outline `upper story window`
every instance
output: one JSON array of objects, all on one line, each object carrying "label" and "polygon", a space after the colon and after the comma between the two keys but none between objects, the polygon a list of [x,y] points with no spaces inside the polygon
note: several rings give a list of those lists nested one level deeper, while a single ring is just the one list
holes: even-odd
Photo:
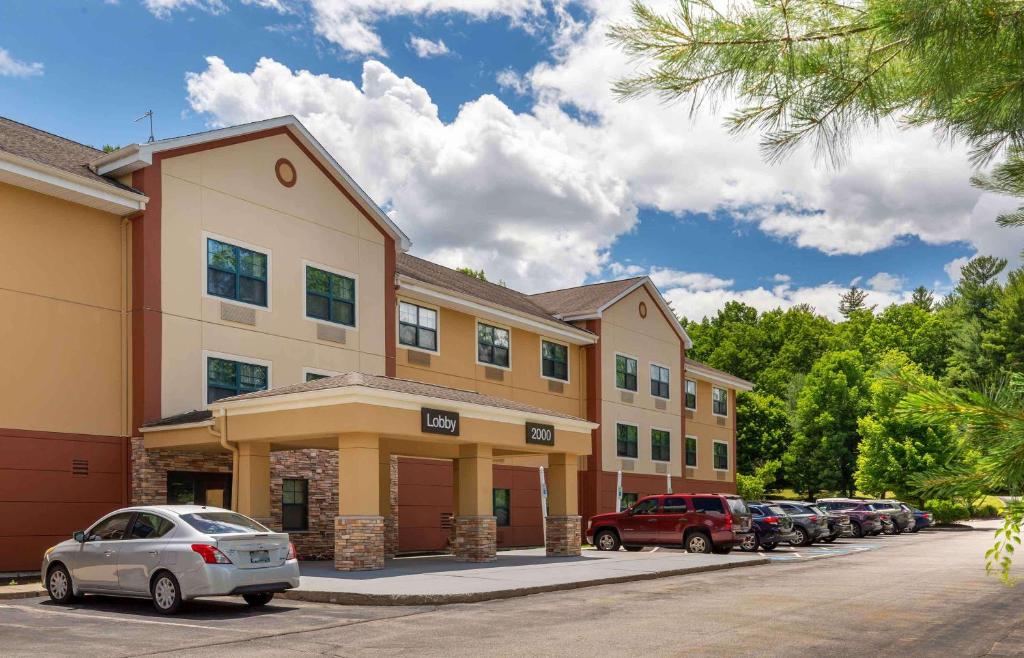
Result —
[{"label": "upper story window", "polygon": [[617,435],[617,457],[637,458],[638,454],[637,448],[638,440],[638,426],[619,423],[616,427]]},{"label": "upper story window", "polygon": [[211,403],[219,399],[254,391],[267,390],[269,382],[269,366],[229,360],[216,357],[207,357],[207,403]]},{"label": "upper story window", "polygon": [[308,317],[353,327],[356,323],[356,279],[306,265],[306,313]]},{"label": "upper story window", "polygon": [[505,368],[509,368],[510,339],[509,330],[485,324],[478,323],[478,359],[480,363],[498,366]]},{"label": "upper story window", "polygon": [[618,388],[632,391],[637,391],[637,361],[635,359],[621,355],[616,355],[616,385]]},{"label": "upper story window", "polygon": [[557,343],[542,340],[541,344],[542,360],[542,376],[564,381],[568,381],[568,350],[567,346]]},{"label": "upper story window", "polygon": [[308,516],[308,480],[304,479],[284,478],[282,482],[282,531],[304,531],[309,529]]},{"label": "upper story window", "polygon": [[713,466],[715,470],[728,470],[729,466],[729,447],[727,443],[721,442],[715,442],[713,448]]},{"label": "upper story window", "polygon": [[211,295],[263,307],[267,307],[268,259],[267,254],[208,238],[207,243],[207,293]]},{"label": "upper story window", "polygon": [[713,387],[712,392],[712,414],[724,416],[728,414],[728,391],[725,389]]},{"label": "upper story window", "polygon": [[400,302],[399,317],[399,344],[406,346],[431,351],[437,351],[437,310],[406,302]]},{"label": "upper story window", "polygon": [[651,366],[651,395],[662,398],[670,398],[670,370],[667,368],[653,364]]},{"label": "upper story window", "polygon": [[670,461],[671,448],[670,447],[670,432],[663,430],[651,429],[651,446],[652,454],[651,459],[655,461],[662,461],[666,462]]},{"label": "upper story window", "polygon": [[697,404],[697,387],[695,381],[686,379],[685,382],[685,407],[690,410],[696,410]]}]

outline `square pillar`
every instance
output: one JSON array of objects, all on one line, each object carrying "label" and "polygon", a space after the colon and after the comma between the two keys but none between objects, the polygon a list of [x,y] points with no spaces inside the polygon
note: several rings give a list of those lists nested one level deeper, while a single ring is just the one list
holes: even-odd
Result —
[{"label": "square pillar", "polygon": [[237,511],[266,525],[271,524],[270,483],[270,444],[266,442],[242,442],[238,444],[237,465],[238,482],[233,485],[237,487]]},{"label": "square pillar", "polygon": [[388,452],[384,450],[379,450],[379,514],[383,517],[384,529],[384,550],[386,558],[394,558],[398,548],[398,521],[395,498],[397,493],[397,463],[394,457]]},{"label": "square pillar", "polygon": [[493,514],[493,461],[491,447],[473,444],[461,446],[456,472],[458,497],[454,523],[454,535],[453,552],[458,560],[469,562],[488,562],[496,560],[496,520]]},{"label": "square pillar", "polygon": [[548,484],[548,501],[550,513],[545,521],[546,543],[546,555],[551,556],[579,556],[581,552],[581,518],[578,512],[578,486],[577,455],[569,453],[557,453],[549,455]]},{"label": "square pillar", "polygon": [[380,440],[377,434],[354,434],[340,435],[338,440],[339,486],[339,514],[335,520],[335,566],[337,570],[351,571],[381,569],[384,565],[384,519],[381,514],[380,491]]}]

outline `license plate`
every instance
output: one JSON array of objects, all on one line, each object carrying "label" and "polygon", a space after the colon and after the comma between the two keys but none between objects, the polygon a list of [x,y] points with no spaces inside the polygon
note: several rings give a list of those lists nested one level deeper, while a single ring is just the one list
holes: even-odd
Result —
[{"label": "license plate", "polygon": [[252,564],[266,563],[270,562],[269,551],[265,550],[260,551],[254,551],[250,552],[250,560]]}]

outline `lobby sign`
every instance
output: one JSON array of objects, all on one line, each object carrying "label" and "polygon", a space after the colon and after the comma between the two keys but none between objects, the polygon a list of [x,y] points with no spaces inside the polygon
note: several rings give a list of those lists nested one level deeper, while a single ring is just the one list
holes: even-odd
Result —
[{"label": "lobby sign", "polygon": [[549,446],[554,446],[554,439],[555,431],[553,425],[542,424],[527,422],[525,427],[526,437],[525,435],[526,443]]},{"label": "lobby sign", "polygon": [[421,430],[423,433],[440,434],[450,436],[459,436],[460,432],[459,423],[459,414],[456,412],[427,408],[421,408]]}]

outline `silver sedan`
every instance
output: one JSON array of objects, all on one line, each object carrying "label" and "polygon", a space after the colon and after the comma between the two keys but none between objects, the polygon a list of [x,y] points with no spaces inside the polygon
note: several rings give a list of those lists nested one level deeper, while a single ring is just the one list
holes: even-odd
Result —
[{"label": "silver sedan", "polygon": [[127,507],[108,514],[86,530],[75,532],[73,537],[48,549],[43,558],[41,577],[52,600],[63,604],[87,593],[150,598],[158,612],[169,614],[177,612],[185,601],[199,597],[240,595],[252,606],[266,605],[276,593],[298,586],[300,575],[294,547],[285,533],[275,533],[252,519],[232,511],[214,507],[183,505]]}]

